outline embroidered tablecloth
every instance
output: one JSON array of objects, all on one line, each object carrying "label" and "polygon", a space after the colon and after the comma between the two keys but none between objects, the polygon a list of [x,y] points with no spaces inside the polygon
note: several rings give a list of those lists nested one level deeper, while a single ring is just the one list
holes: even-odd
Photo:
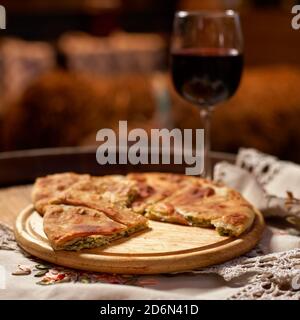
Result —
[{"label": "embroidered tablecloth", "polygon": [[145,276],[119,275],[77,271],[49,264],[25,253],[18,247],[14,239],[13,233],[9,227],[0,223],[0,299],[254,299],[300,299],[300,249],[292,249],[300,247],[300,238],[277,229],[268,227],[259,246],[246,255],[222,264],[209,268],[205,268],[184,273]]}]

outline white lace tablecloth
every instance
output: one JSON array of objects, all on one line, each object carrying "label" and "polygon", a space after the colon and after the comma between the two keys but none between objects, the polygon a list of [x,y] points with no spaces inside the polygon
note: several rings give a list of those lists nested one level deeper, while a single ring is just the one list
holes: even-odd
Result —
[{"label": "white lace tablecloth", "polygon": [[16,245],[12,232],[3,225],[0,225],[0,274],[6,273],[0,277],[0,299],[250,299],[254,298],[269,299],[300,299],[300,249],[292,249],[300,247],[300,238],[272,228],[267,228],[259,246],[248,254],[224,264],[191,272],[167,275],[136,276],[100,274],[83,272],[61,268],[45,263],[23,253]]}]

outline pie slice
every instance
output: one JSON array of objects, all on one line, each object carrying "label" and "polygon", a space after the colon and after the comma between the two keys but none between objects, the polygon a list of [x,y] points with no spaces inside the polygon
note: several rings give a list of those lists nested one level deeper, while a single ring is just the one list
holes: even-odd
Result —
[{"label": "pie slice", "polygon": [[225,186],[204,179],[177,174],[167,173],[131,173],[126,176],[118,175],[99,177],[93,177],[89,175],[80,175],[73,173],[62,173],[37,179],[33,189],[32,197],[36,208],[42,214],[46,213],[44,220],[44,229],[54,249],[78,250],[82,248],[97,247],[108,243],[114,239],[148,227],[148,219],[191,226],[208,227],[216,228],[219,234],[229,236],[238,236],[248,229],[253,223],[256,213],[254,208],[237,192]]},{"label": "pie slice", "polygon": [[128,179],[136,183],[137,194],[130,205],[133,211],[142,214],[146,212],[147,207],[160,201],[166,198],[171,195],[179,189],[187,185],[196,179],[196,178],[189,176],[185,176],[180,174],[166,173],[132,173],[127,175]]},{"label": "pie slice", "polygon": [[224,186],[220,186],[198,178],[198,182],[189,185],[161,201],[147,208],[145,217],[155,220],[194,226],[205,227],[215,227],[220,235],[238,236],[251,226],[255,217],[255,211],[251,205],[237,192]]},{"label": "pie slice", "polygon": [[43,215],[45,210],[45,206],[48,205],[51,199],[55,198],[62,192],[74,184],[80,181],[84,181],[90,179],[90,175],[86,174],[82,174],[82,175],[70,172],[65,173],[61,173],[57,174],[49,175],[45,177],[38,178],[35,183],[32,190],[32,200],[36,210]]},{"label": "pie slice", "polygon": [[115,176],[106,176],[103,181],[102,178],[93,178],[83,182],[78,182],[58,195],[58,197],[52,199],[51,204],[61,204],[77,206],[82,206],[101,211],[115,221],[129,226],[139,224],[146,225],[148,220],[141,215],[137,214],[125,206],[128,203],[135,192],[130,186],[131,182],[126,183],[122,178],[119,182]]},{"label": "pie slice", "polygon": [[93,193],[97,193],[102,199],[106,201],[122,207],[125,207],[129,205],[137,195],[137,185],[135,182],[128,179],[122,175],[107,175],[109,176],[97,177],[91,177],[91,179],[80,184],[74,186],[73,190],[82,190]]},{"label": "pie slice", "polygon": [[87,248],[94,248],[104,246],[117,239],[127,237],[131,234],[140,230],[147,228],[147,224],[140,221],[132,223],[128,226],[117,222],[111,219],[102,211],[79,206],[78,207],[62,205],[49,205],[45,207],[45,214],[43,220],[44,230],[49,240],[52,247],[56,250],[79,250]]}]

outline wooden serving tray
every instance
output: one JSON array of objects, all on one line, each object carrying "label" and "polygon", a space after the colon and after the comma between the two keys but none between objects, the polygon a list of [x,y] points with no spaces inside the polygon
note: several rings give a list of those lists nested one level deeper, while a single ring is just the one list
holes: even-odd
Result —
[{"label": "wooden serving tray", "polygon": [[79,252],[63,251],[54,251],[49,244],[43,229],[43,220],[31,205],[20,213],[16,220],[15,229],[15,234],[17,241],[22,248],[33,255],[49,262],[72,268],[92,271],[127,274],[152,274],[185,271],[220,263],[231,259],[245,253],[254,247],[261,237],[264,226],[264,221],[261,213],[257,212],[254,224],[251,229],[238,238],[233,238],[221,236],[213,229],[193,227],[150,221],[150,230],[140,232],[127,238],[116,241],[109,246],[103,248],[84,250]]}]

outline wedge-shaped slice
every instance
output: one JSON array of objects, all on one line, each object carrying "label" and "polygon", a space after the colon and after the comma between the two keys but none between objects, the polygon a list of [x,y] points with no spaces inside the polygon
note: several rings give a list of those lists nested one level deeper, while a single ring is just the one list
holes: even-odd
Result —
[{"label": "wedge-shaped slice", "polygon": [[90,208],[101,211],[113,220],[128,226],[134,226],[138,224],[143,225],[147,225],[147,219],[140,215],[133,212],[129,209],[124,206],[125,202],[120,200],[116,194],[115,199],[114,197],[115,202],[111,202],[113,195],[107,196],[107,197],[103,195],[103,191],[94,183],[89,182],[80,182],[63,192],[55,199],[50,202],[53,204],[63,204],[77,206],[82,206]]},{"label": "wedge-shaped slice", "polygon": [[45,209],[45,213],[43,221],[44,229],[52,247],[56,250],[78,250],[86,248],[91,248],[100,247],[108,244],[112,241],[121,238],[126,237],[135,232],[147,227],[147,225],[139,223],[132,224],[129,226],[116,222],[109,218],[104,212],[83,207],[79,207],[60,205],[48,205]]},{"label": "wedge-shaped slice", "polygon": [[149,207],[145,216],[150,219],[188,225],[204,227],[215,227],[220,235],[238,236],[251,226],[255,217],[255,212],[251,205],[237,192],[228,188],[219,186],[204,182],[199,179],[199,183],[192,185],[186,187],[160,202]]},{"label": "wedge-shaped slice", "polygon": [[58,193],[58,197],[66,196],[70,198],[75,199],[75,195],[80,195],[79,201],[81,201],[84,196],[92,195],[94,200],[95,199],[110,203],[121,207],[125,207],[130,204],[137,193],[136,183],[127,179],[123,176],[119,175],[110,175],[112,176],[95,177],[91,177],[74,184],[69,188],[64,191],[67,191],[59,194]]},{"label": "wedge-shaped slice", "polygon": [[120,175],[107,175],[109,176],[97,177],[93,177],[88,181],[81,184],[75,185],[73,190],[82,190],[93,193],[97,193],[102,199],[108,202],[124,207],[129,205],[137,195],[137,185],[135,182],[128,179],[124,176]]},{"label": "wedge-shaped slice", "polygon": [[90,175],[86,174],[82,175],[70,172],[66,173],[63,173],[50,175],[43,177],[37,179],[33,187],[32,192],[32,200],[36,210],[43,215],[44,213],[45,206],[48,205],[51,200],[59,195],[59,194],[67,189],[74,184],[80,181],[85,181],[90,179]]},{"label": "wedge-shaped slice", "polygon": [[196,180],[194,177],[177,174],[169,173],[132,173],[127,175],[127,178],[135,182],[137,190],[137,194],[130,206],[134,212],[143,214],[148,206],[153,204],[164,199],[185,186]]}]

